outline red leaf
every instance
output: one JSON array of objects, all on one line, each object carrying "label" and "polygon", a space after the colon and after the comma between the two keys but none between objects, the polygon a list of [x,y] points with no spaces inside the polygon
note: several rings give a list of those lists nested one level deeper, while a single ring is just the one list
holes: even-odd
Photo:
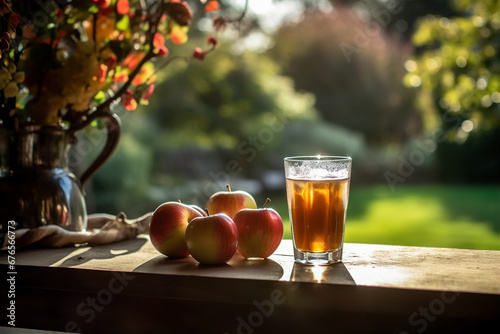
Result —
[{"label": "red leaf", "polygon": [[137,103],[135,99],[133,97],[133,93],[130,89],[126,89],[128,90],[122,95],[121,101],[125,108],[129,111],[135,110],[137,107]]},{"label": "red leaf", "polygon": [[158,53],[157,52],[157,57],[160,58],[166,57],[169,53],[169,52],[166,46],[162,46],[161,48],[160,46]]},{"label": "red leaf", "polygon": [[205,12],[209,12],[211,11],[218,10],[220,7],[218,1],[214,0],[210,1],[209,1],[205,7]]},{"label": "red leaf", "polygon": [[115,68],[117,64],[117,57],[114,55],[112,55],[108,57],[106,61],[106,65],[111,69]]},{"label": "red leaf", "polygon": [[174,26],[171,31],[170,36],[170,40],[175,44],[182,44],[186,42],[188,37],[186,33],[182,28],[178,26]]},{"label": "red leaf", "polygon": [[102,8],[106,8],[107,7],[111,4],[111,0],[92,0],[97,6],[98,7],[102,9]]},{"label": "red leaf", "polygon": [[155,33],[154,37],[153,42],[154,47],[160,49],[165,43],[165,39],[163,35],[159,33]]},{"label": "red leaf", "polygon": [[143,52],[138,52],[136,53],[132,53],[127,56],[123,63],[123,65],[127,67],[132,70],[133,69],[139,64],[143,57]]},{"label": "red leaf", "polygon": [[0,39],[0,51],[4,51],[8,49],[10,45],[8,41],[4,39]]},{"label": "red leaf", "polygon": [[122,73],[115,74],[113,78],[113,81],[117,83],[122,83],[127,82],[129,78],[127,74],[122,72]]},{"label": "red leaf", "polygon": [[143,75],[139,74],[137,74],[134,78],[131,83],[132,85],[137,86],[143,83],[144,82],[144,78]]},{"label": "red leaf", "polygon": [[22,22],[22,19],[20,15],[14,13],[10,15],[8,21],[10,24],[11,25],[15,28]]},{"label": "red leaf", "polygon": [[203,50],[201,48],[197,47],[196,47],[193,52],[193,58],[197,59],[201,61],[204,60],[205,56],[205,54]]},{"label": "red leaf", "polygon": [[99,15],[101,17],[109,16],[110,14],[114,12],[114,9],[111,7],[107,7],[105,8],[100,10]]},{"label": "red leaf", "polygon": [[181,26],[185,26],[189,25],[192,17],[192,12],[189,6],[186,2],[182,1],[183,2],[169,2],[164,4],[164,9],[167,15],[174,21]]},{"label": "red leaf", "polygon": [[209,44],[214,46],[214,47],[218,45],[218,39],[211,35],[210,34],[207,38],[208,45]]},{"label": "red leaf", "polygon": [[168,50],[164,44],[165,44],[165,39],[163,35],[159,33],[156,33],[154,36],[153,43],[154,47],[159,50],[157,53],[157,57],[161,58],[167,56],[168,54]]},{"label": "red leaf", "polygon": [[149,100],[149,99],[152,94],[154,90],[155,86],[154,84],[151,84],[144,93],[142,98],[145,100]]},{"label": "red leaf", "polygon": [[103,64],[99,64],[99,65],[98,69],[96,73],[96,77],[99,82],[103,82],[105,81],[108,68],[107,66]]},{"label": "red leaf", "polygon": [[2,32],[0,35],[0,40],[2,39],[7,41],[8,42],[9,42],[11,41],[11,37],[9,33],[7,32]]},{"label": "red leaf", "polygon": [[130,9],[129,1],[127,0],[118,0],[117,7],[117,12],[122,15],[129,13]]}]

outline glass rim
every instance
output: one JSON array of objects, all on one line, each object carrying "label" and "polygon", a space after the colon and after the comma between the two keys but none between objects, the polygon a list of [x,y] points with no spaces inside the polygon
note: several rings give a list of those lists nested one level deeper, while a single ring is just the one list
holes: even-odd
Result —
[{"label": "glass rim", "polygon": [[334,161],[343,162],[352,161],[352,158],[349,156],[328,156],[316,155],[314,156],[298,156],[286,157],[285,156],[284,161],[291,162],[312,161]]}]

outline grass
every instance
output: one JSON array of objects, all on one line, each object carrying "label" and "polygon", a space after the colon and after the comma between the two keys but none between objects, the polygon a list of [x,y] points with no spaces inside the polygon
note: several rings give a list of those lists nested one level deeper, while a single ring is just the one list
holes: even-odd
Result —
[{"label": "grass", "polygon": [[[359,187],[351,189],[347,219],[345,237],[346,242],[440,247],[500,250],[500,185],[488,186],[425,185],[419,186],[400,186],[393,192],[386,186]],[[284,238],[291,238],[286,199],[287,198],[275,198],[272,205],[281,215],[285,224],[285,233]]]}]

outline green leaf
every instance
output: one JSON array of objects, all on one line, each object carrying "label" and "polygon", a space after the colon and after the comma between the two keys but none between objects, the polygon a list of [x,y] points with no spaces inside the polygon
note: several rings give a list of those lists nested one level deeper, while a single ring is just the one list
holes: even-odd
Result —
[{"label": "green leaf", "polygon": [[433,30],[433,25],[435,24],[435,20],[433,19],[423,19],[419,24],[417,29],[413,36],[413,43],[417,46],[421,46],[431,42],[432,41],[434,37]]},{"label": "green leaf", "polygon": [[96,14],[98,13],[99,9],[96,5],[92,5],[94,6],[91,6],[88,10],[89,13]]},{"label": "green leaf", "polygon": [[126,15],[124,15],[116,24],[116,28],[120,30],[121,31],[125,31],[129,29],[130,25],[130,21],[128,16]]},{"label": "green leaf", "polygon": [[100,91],[95,95],[94,100],[98,103],[102,103],[104,102],[106,97],[103,91]]}]

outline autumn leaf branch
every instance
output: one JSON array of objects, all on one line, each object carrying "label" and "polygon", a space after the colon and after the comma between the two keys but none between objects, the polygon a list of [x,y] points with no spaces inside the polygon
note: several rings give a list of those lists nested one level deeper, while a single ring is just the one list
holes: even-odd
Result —
[{"label": "autumn leaf branch", "polygon": [[[150,21],[149,28],[146,34],[147,42],[149,48],[148,51],[130,74],[127,81],[119,88],[117,92],[113,94],[105,101],[96,107],[93,112],[103,111],[111,113],[111,107],[114,103],[119,101],[126,92],[131,85],[134,79],[139,73],[145,64],[156,56],[154,49],[154,36],[158,30],[158,26],[160,22],[162,16],[164,12],[163,6],[159,6],[157,13],[153,17]],[[156,3],[162,3],[162,0]],[[91,110],[87,111],[90,112]]]}]

